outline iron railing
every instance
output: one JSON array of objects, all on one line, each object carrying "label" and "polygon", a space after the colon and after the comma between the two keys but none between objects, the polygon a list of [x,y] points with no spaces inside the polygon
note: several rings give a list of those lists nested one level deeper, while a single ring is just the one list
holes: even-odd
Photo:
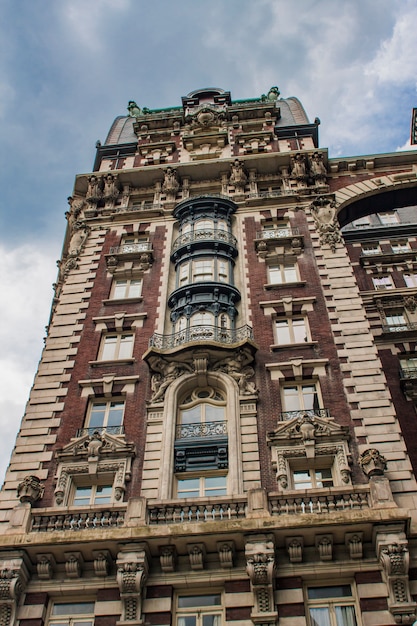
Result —
[{"label": "iron railing", "polygon": [[206,228],[202,229],[197,229],[192,232],[180,235],[174,242],[172,248],[173,252],[182,246],[199,241],[207,240],[220,241],[237,248],[237,239],[232,234],[225,230],[213,228]]},{"label": "iron railing", "polygon": [[417,368],[400,368],[400,378],[403,379],[416,379],[417,377]]},{"label": "iron railing", "polygon": [[112,435],[124,435],[124,427],[121,425],[118,426],[111,426],[91,427],[78,429],[76,433],[76,437],[82,437],[86,435],[91,436],[97,433],[101,435],[105,433]]},{"label": "iron railing", "polygon": [[297,418],[301,418],[305,416],[312,418],[316,417],[325,418],[330,417],[330,413],[329,409],[325,408],[319,408],[315,409],[301,409],[289,411],[281,412],[279,415],[279,421],[285,421]]},{"label": "iron railing", "polygon": [[382,325],[382,331],[385,333],[391,333],[406,332],[413,331],[417,330],[417,323],[413,322],[414,323],[408,322],[406,323],[391,325],[393,324],[387,325],[386,324]]},{"label": "iron railing", "polygon": [[182,424],[176,425],[176,432],[175,436],[177,440],[181,439],[208,438],[217,437],[227,435],[227,421],[215,421],[213,422]]},{"label": "iron railing", "polygon": [[274,239],[287,238],[295,236],[299,236],[299,228],[291,228],[283,227],[285,228],[272,229],[270,230],[268,229],[256,232],[256,239]]},{"label": "iron railing", "polygon": [[228,329],[211,325],[206,325],[202,326],[193,326],[169,335],[164,335],[156,333],[149,339],[149,347],[164,349],[171,349],[187,343],[206,341],[215,342],[223,344],[234,344],[249,339],[253,339],[253,332],[251,327],[246,325],[236,329]]},{"label": "iron railing", "polygon": [[126,243],[119,246],[113,247],[110,248],[109,254],[126,254],[150,251],[152,250],[152,246],[150,242],[139,242],[137,243]]}]

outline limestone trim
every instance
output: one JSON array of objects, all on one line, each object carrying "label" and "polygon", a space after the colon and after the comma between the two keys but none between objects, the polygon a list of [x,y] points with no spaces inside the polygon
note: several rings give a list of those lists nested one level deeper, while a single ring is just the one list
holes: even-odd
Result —
[{"label": "limestone trim", "polygon": [[276,567],[275,552],[275,540],[273,534],[247,535],[245,546],[246,570],[250,580],[254,603],[251,615],[251,618],[254,624],[276,624],[278,617],[276,609],[274,594],[275,588],[275,571]]},{"label": "limestone trim", "polygon": [[124,546],[117,556],[117,582],[119,587],[122,604],[122,611],[121,618],[117,625],[127,624],[132,625],[143,624],[142,616],[143,592],[148,577],[150,565],[150,556],[148,547],[146,543],[139,543]]},{"label": "limestone trim", "polygon": [[376,177],[366,179],[366,185],[369,191],[365,191],[362,182],[348,185],[340,189],[335,192],[335,199],[338,213],[347,206],[355,202],[360,198],[376,195],[402,187],[413,187],[417,185],[417,173],[414,169],[409,172]]},{"label": "limestone trim", "polygon": [[272,381],[273,380],[285,380],[285,378],[293,376],[296,380],[309,379],[317,379],[321,376],[326,375],[326,368],[328,365],[328,359],[314,359],[294,358],[289,361],[283,362],[265,364],[265,368],[270,371]]},{"label": "limestone trim", "polygon": [[21,594],[24,592],[29,580],[29,563],[23,551],[13,551],[9,552],[0,552],[0,622],[2,626],[12,626],[15,622],[17,608]]},{"label": "limestone trim", "polygon": [[135,387],[140,380],[139,376],[117,376],[113,373],[109,373],[101,378],[96,379],[80,380],[78,383],[82,389],[81,396],[89,398],[94,397],[100,394],[107,398],[113,397],[113,389],[115,385],[123,385],[122,390],[116,395],[124,395],[134,393]]}]

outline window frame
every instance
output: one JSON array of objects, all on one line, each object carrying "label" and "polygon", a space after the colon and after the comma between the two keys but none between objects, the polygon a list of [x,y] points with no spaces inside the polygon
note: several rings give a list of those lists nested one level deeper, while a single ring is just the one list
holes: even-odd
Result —
[{"label": "window frame", "polygon": [[[110,297],[110,300],[117,300],[136,299],[142,297],[143,279],[141,278],[127,278],[115,277],[112,282]],[[122,291],[122,289],[118,289],[118,283],[125,283],[125,287],[123,293],[117,293],[118,291]],[[138,283],[138,287],[137,292],[132,294],[133,289],[132,288],[132,283]]]},{"label": "window frame", "polygon": [[[87,409],[85,424],[86,429],[102,432],[108,432],[112,434],[120,434],[121,428],[123,426],[125,409],[126,409],[126,402],[124,398],[113,397],[111,398],[96,398],[90,400]],[[120,410],[121,412],[120,424],[113,424],[109,425],[109,417],[111,417],[112,411],[112,405],[122,405]],[[92,417],[95,413],[99,414],[99,411],[94,411],[94,407],[98,407],[100,405],[104,405],[102,424],[91,425]],[[120,432],[113,432],[114,429],[118,429]]]},{"label": "window frame", "polygon": [[[204,498],[224,496],[228,494],[227,472],[219,470],[218,471],[208,470],[207,471],[193,472],[183,472],[175,474],[175,497],[179,499],[187,499]],[[198,481],[198,487],[194,489],[189,489],[185,492],[184,489],[179,489],[179,483],[190,482],[192,481]],[[218,486],[211,486],[207,484],[211,479],[218,479],[220,478],[224,479],[224,485]],[[180,495],[181,493],[188,493],[190,495]],[[222,491],[222,493],[212,493],[216,491]],[[191,493],[191,491],[197,492],[199,493]]]},{"label": "window frame", "polygon": [[372,280],[374,289],[380,291],[385,290],[394,289],[395,287],[391,274],[385,274],[383,275],[378,275],[372,276]]},{"label": "window frame", "polygon": [[[84,626],[94,626],[95,614],[95,600],[90,601],[86,600],[82,602],[77,601],[71,602],[72,601],[61,602],[52,600],[48,612],[48,618],[46,622],[47,626],[79,626],[80,623]],[[81,605],[92,605],[92,609],[91,612],[80,613],[74,612],[74,608],[68,610],[71,612],[54,615],[54,608],[59,605],[68,605],[69,607],[73,607]],[[91,619],[87,619],[90,617],[91,615]]]},{"label": "window frame", "polygon": [[[295,412],[299,411],[302,412],[316,409],[323,409],[323,404],[319,382],[317,381],[312,381],[302,380],[304,381],[287,383],[283,384],[281,388],[281,394],[282,406],[285,411],[283,412]],[[297,394],[293,395],[300,400],[298,408],[288,408],[288,401],[285,392],[286,389],[297,389]],[[305,399],[308,395],[303,393],[303,388],[310,387],[314,389],[312,407],[306,406]],[[316,403],[318,407],[314,407]]]},{"label": "window frame", "polygon": [[[214,590],[212,593],[191,593],[188,589],[186,590],[177,592],[175,600],[175,626],[182,626],[181,618],[191,617],[195,617],[195,626],[203,626],[203,622],[202,618],[205,616],[215,616],[220,618],[220,626],[223,626],[224,622],[224,605],[222,592]],[[195,598],[198,606],[180,607],[180,598]],[[202,600],[212,596],[214,597],[219,596],[219,604],[202,604]],[[215,625],[217,620],[213,620]]]},{"label": "window frame", "polygon": [[[116,361],[131,360],[133,356],[133,352],[135,337],[135,333],[132,331],[127,331],[125,332],[121,332],[107,333],[102,336],[99,350],[98,361]],[[131,337],[129,355],[120,355],[123,337]],[[110,341],[113,337],[117,339],[114,344],[114,349],[111,355],[106,355],[110,348]]]},{"label": "window frame", "polygon": [[[307,316],[300,315],[300,316],[281,318],[279,317],[274,319],[274,334],[275,344],[279,346],[292,345],[296,344],[297,345],[311,342]],[[304,334],[304,339],[300,340],[298,336],[300,327],[302,329],[301,334]],[[280,334],[282,339],[286,336],[288,337],[288,341],[280,340]],[[286,329],[287,332],[280,332],[280,329]],[[302,321],[302,325],[298,323]]]},{"label": "window frame", "polygon": [[377,216],[379,220],[382,225],[389,225],[398,224],[399,220],[397,212],[395,210],[391,211],[377,212]]},{"label": "window frame", "polygon": [[403,273],[403,278],[407,288],[417,288],[417,273]]},{"label": "window frame", "polygon": [[[279,285],[290,284],[300,282],[298,270],[298,266],[296,260],[292,263],[270,263],[267,267],[268,284],[273,285]],[[293,276],[288,276],[293,273]]]},{"label": "window frame", "polygon": [[[81,507],[97,507],[111,505],[114,503],[114,478],[111,482],[105,481],[103,475],[103,480],[93,482],[84,484],[85,481],[81,481],[80,483],[73,481],[70,494],[70,506],[78,508]],[[86,500],[86,497],[82,498],[81,495],[77,496],[77,491],[81,489],[90,490],[90,495],[87,502],[84,504],[76,502],[76,498]],[[110,489],[110,493],[105,496],[98,495],[101,488],[105,488]]]},{"label": "window frame", "polygon": [[[353,607],[354,617],[356,622],[355,626],[360,626],[360,612],[358,608],[356,589],[353,582],[342,582],[337,585],[335,585],[330,582],[327,584],[317,585],[307,584],[304,589],[306,608],[307,608],[306,615],[309,626],[314,626],[319,623],[315,620],[313,620],[310,609],[314,609],[327,608],[329,618],[328,623],[332,626],[346,626],[338,622],[335,609],[336,607],[349,606]],[[309,589],[322,589],[324,590],[334,588],[334,589],[346,587],[350,586],[350,595],[332,596],[328,595],[327,597],[319,598],[309,598]]]}]

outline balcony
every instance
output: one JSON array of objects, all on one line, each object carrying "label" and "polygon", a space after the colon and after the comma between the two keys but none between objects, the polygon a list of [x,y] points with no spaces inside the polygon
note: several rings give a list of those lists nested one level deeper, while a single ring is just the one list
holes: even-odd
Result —
[{"label": "balcony", "polygon": [[238,343],[249,339],[253,339],[253,333],[252,328],[246,325],[236,329],[228,329],[217,326],[208,325],[206,326],[194,326],[169,335],[164,335],[155,333],[149,340],[149,347],[165,350],[176,348],[182,345],[195,342],[198,343],[204,342],[217,343],[228,345]]},{"label": "balcony", "polygon": [[144,241],[145,242],[131,243],[126,243],[119,246],[113,247],[110,248],[109,254],[116,255],[128,255],[141,253],[146,252],[152,252],[152,246],[150,242]]},{"label": "balcony", "polygon": [[300,233],[298,228],[289,228],[285,227],[283,228],[271,229],[267,229],[260,231],[256,233],[256,239],[266,240],[267,239],[282,239],[286,238],[299,237]]},{"label": "balcony", "polygon": [[202,422],[187,424],[178,424],[176,427],[176,435],[175,433],[176,440],[202,438],[222,437],[227,436],[227,421],[216,421],[214,422],[210,422],[200,423]]},{"label": "balcony", "polygon": [[96,506],[91,509],[85,507],[74,510],[67,510],[61,513],[56,512],[52,513],[43,512],[40,510],[33,512],[31,532],[43,532],[66,531],[90,530],[119,527],[123,526],[125,522],[126,502],[124,505],[105,507]]},{"label": "balcony", "polygon": [[408,322],[394,325],[390,325],[382,324],[382,332],[387,334],[396,333],[404,333],[413,332],[417,330],[417,323],[413,322],[414,323]]},{"label": "balcony", "polygon": [[220,497],[194,500],[192,503],[188,500],[177,500],[169,502],[157,502],[149,506],[148,511],[148,523],[151,525],[164,525],[168,524],[190,522],[190,523],[207,522],[243,519],[247,517],[247,502],[246,498],[236,498],[221,496]]},{"label": "balcony", "polygon": [[[272,516],[312,514],[320,515],[329,514],[335,512],[367,509],[371,508],[370,499],[369,486],[361,487],[335,488],[322,490],[316,489],[314,493],[302,492],[273,496],[269,496],[270,512]],[[320,495],[320,491],[325,492]]]},{"label": "balcony", "polygon": [[197,229],[193,232],[181,234],[174,242],[172,248],[172,253],[173,253],[183,246],[186,246],[200,242],[205,242],[212,241],[225,243],[228,246],[232,246],[233,248],[237,248],[237,239],[232,234],[225,230],[205,228],[206,229]]},{"label": "balcony", "polygon": [[400,377],[400,383],[404,394],[411,400],[416,401],[417,399],[417,367],[412,367],[408,368],[401,368],[399,373]]},{"label": "balcony", "polygon": [[293,419],[299,419],[305,417],[313,418],[315,417],[326,418],[330,418],[330,413],[329,409],[325,408],[318,408],[314,409],[300,409],[289,411],[279,413],[279,421],[287,421]]},{"label": "balcony", "polygon": [[76,433],[76,437],[78,438],[86,436],[90,436],[90,437],[96,433],[102,435],[105,433],[116,436],[120,435],[124,435],[124,427],[121,425],[117,426],[105,426],[88,428],[84,428],[78,429]]}]

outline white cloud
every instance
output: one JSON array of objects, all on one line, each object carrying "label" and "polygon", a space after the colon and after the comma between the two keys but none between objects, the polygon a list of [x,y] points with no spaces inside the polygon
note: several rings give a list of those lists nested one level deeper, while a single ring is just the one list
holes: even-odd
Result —
[{"label": "white cloud", "polygon": [[7,305],[1,308],[0,342],[2,349],[0,355],[0,423],[2,435],[0,442],[0,483],[9,461],[14,441],[24,410],[42,349],[42,338],[45,334],[45,327],[48,321],[52,295],[51,283],[56,277],[54,258],[50,251],[39,245],[24,245],[10,250],[0,245],[0,257],[2,261],[2,270],[0,280],[0,289],[2,301]]}]

